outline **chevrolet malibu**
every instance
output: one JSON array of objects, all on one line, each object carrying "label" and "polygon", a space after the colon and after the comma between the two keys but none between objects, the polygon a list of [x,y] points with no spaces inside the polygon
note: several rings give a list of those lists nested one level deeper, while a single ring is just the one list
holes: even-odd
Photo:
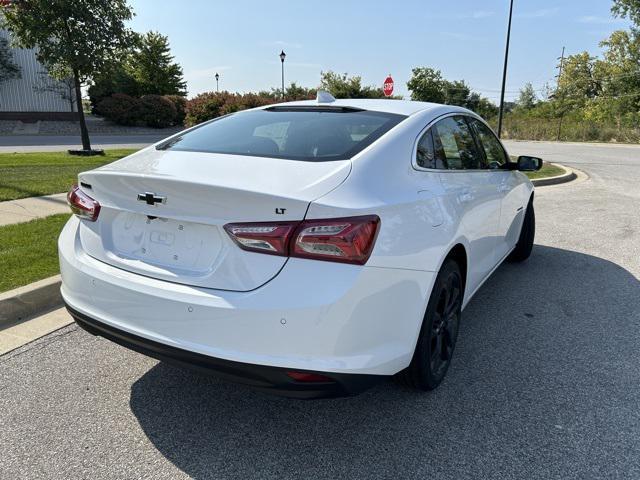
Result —
[{"label": "chevrolet malibu", "polygon": [[524,261],[531,253],[535,228],[532,184],[522,172],[541,168],[541,159],[523,156],[513,163],[495,134],[479,116],[461,107],[397,100],[337,100],[321,91],[317,100],[278,104],[236,113],[201,124],[111,164],[80,174],[67,199],[74,214],[58,238],[63,298],[72,317],[85,330],[152,357],[206,371],[228,380],[291,397],[308,398],[355,394],[392,375],[415,389],[430,390],[441,384],[452,359],[463,308],[502,261]]}]

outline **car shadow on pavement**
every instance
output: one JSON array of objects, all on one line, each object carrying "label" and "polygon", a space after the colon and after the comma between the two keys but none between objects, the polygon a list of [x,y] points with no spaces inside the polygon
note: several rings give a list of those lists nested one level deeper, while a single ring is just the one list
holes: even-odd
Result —
[{"label": "car shadow on pavement", "polygon": [[537,245],[531,258],[523,264],[504,264],[482,288],[465,310],[454,360],[446,380],[437,390],[427,393],[413,392],[388,381],[356,397],[313,401],[299,401],[270,396],[159,362],[131,387],[130,407],[146,435],[162,455],[193,478],[252,478],[273,476],[279,478],[401,478],[433,476],[437,478],[481,478],[510,476],[514,478],[589,477],[589,472],[626,474],[637,472],[640,423],[637,404],[640,394],[640,282],[632,273],[609,261],[576,252]]}]

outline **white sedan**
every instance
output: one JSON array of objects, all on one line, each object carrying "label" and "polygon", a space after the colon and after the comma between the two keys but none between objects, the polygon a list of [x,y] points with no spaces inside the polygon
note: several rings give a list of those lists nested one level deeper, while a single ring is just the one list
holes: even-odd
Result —
[{"label": "white sedan", "polygon": [[152,357],[197,368],[263,390],[299,398],[354,394],[394,374],[416,389],[432,390],[444,379],[454,351],[462,310],[485,280],[504,260],[523,261],[530,255],[534,237],[533,185],[521,171],[540,169],[542,160],[525,156],[512,163],[501,143],[482,119],[470,111],[458,107],[398,100],[337,100],[322,92],[316,101],[284,103],[236,113],[207,122],[101,168],[82,173],[67,198],[75,215],[66,225],[59,240],[63,300],[82,328]]}]

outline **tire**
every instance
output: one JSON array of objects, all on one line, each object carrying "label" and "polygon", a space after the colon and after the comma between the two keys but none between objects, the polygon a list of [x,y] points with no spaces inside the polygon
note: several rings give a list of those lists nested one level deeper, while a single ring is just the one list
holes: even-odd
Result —
[{"label": "tire", "polygon": [[533,203],[531,200],[527,207],[519,238],[516,246],[507,259],[510,262],[522,262],[528,259],[531,254],[533,246],[535,234],[535,215]]},{"label": "tire", "polygon": [[435,389],[443,380],[449,367],[457,339],[461,315],[461,310],[463,294],[462,279],[459,266],[454,260],[448,259],[443,265],[436,279],[424,317],[416,348],[410,365],[397,375],[398,382],[415,389],[427,391]]}]

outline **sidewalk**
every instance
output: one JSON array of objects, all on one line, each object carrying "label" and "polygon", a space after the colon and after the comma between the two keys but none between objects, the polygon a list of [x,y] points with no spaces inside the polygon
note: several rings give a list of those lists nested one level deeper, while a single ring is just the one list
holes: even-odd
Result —
[{"label": "sidewalk", "polygon": [[[82,148],[79,137],[70,135],[0,135],[0,153],[44,152],[59,151],[64,151],[71,148]],[[91,135],[91,144],[93,148],[108,149],[133,148],[139,149],[160,141],[167,137],[164,135],[149,135]]]},{"label": "sidewalk", "polygon": [[61,193],[39,197],[34,197],[8,201],[0,202],[0,226],[26,222],[36,218],[41,218],[60,213],[71,213],[66,201],[66,193]]}]

